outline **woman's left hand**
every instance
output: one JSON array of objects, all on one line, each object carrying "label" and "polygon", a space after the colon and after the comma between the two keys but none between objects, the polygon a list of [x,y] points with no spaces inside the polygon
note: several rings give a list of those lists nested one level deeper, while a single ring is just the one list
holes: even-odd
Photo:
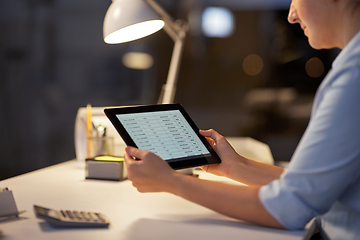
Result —
[{"label": "woman's left hand", "polygon": [[158,156],[151,152],[142,150],[132,147],[126,147],[124,156],[125,162],[128,172],[128,178],[132,183],[135,188],[140,192],[171,192],[174,185],[172,185],[176,175],[178,173],[172,169],[169,164]]}]

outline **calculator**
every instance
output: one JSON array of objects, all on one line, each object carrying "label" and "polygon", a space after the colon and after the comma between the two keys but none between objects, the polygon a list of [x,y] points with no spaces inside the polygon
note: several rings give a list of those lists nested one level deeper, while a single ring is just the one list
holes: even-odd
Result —
[{"label": "calculator", "polygon": [[56,227],[97,227],[95,228],[102,227],[108,227],[110,223],[108,217],[103,214],[98,212],[80,211],[60,210],[56,210],[34,205],[34,209],[37,217],[40,218],[45,219],[51,226]]}]

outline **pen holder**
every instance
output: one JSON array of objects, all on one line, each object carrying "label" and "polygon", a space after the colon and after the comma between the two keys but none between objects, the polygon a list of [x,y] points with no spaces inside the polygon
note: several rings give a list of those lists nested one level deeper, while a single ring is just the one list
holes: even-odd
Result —
[{"label": "pen holder", "polygon": [[88,137],[87,140],[87,158],[93,158],[97,156],[104,155],[113,155],[114,153],[114,146],[113,137],[99,137],[96,136],[92,137]]}]

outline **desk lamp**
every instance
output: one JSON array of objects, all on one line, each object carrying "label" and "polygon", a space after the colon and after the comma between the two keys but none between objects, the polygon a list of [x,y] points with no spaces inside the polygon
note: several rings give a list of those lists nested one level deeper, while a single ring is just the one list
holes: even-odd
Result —
[{"label": "desk lamp", "polygon": [[166,83],[162,86],[162,90],[158,102],[164,104],[173,103],[178,75],[183,49],[185,39],[188,26],[186,22],[179,20],[174,21],[172,17],[154,0],[113,0],[105,16],[103,30],[104,41],[109,44],[114,44],[127,42],[142,38],[152,34],[164,28],[165,32],[170,36],[174,42],[174,47],[172,55]]}]

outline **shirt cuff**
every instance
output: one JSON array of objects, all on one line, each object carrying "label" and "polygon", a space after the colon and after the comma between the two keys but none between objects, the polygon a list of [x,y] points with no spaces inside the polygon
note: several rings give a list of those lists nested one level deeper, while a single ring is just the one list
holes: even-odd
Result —
[{"label": "shirt cuff", "polygon": [[308,206],[298,197],[296,195],[295,191],[292,191],[283,186],[281,180],[276,180],[266,185],[261,187],[259,191],[259,198],[261,202],[265,208],[281,225],[290,230],[296,230],[303,229],[306,225],[316,214],[312,209]]}]

